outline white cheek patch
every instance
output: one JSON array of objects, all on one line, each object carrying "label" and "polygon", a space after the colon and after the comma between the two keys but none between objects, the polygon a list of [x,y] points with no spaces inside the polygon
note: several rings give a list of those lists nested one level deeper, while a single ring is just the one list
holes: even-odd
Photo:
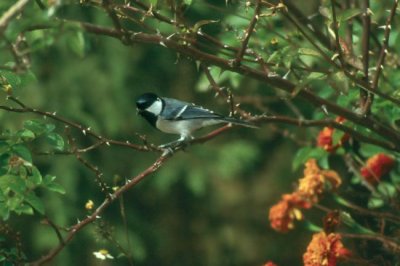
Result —
[{"label": "white cheek patch", "polygon": [[160,114],[162,110],[162,103],[161,99],[157,99],[154,103],[147,108],[146,107],[146,111],[147,111],[157,116],[160,115]]}]

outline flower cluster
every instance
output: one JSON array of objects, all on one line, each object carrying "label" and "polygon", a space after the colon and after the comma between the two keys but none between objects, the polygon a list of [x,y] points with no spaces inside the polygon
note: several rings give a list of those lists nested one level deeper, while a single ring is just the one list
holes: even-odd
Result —
[{"label": "flower cluster", "polygon": [[346,257],[350,255],[350,251],[345,248],[341,240],[341,235],[333,233],[327,234],[325,232],[321,232],[313,235],[313,237],[307,248],[307,249],[303,256],[303,261],[305,266],[335,266],[338,259]]},{"label": "flower cluster", "polygon": [[339,176],[335,171],[327,170],[321,170],[318,166],[315,159],[311,159],[305,163],[304,177],[300,179],[298,189],[290,194],[283,195],[281,201],[275,205],[270,209],[269,216],[271,227],[275,230],[281,232],[286,232],[289,230],[294,228],[294,220],[300,220],[304,217],[300,209],[306,209],[311,208],[312,204],[317,203],[320,195],[324,192],[325,187],[329,184],[331,188],[336,188],[341,185],[341,180]]},{"label": "flower cluster", "polygon": [[384,175],[388,173],[394,166],[395,162],[394,158],[387,155],[383,153],[379,153],[369,158],[366,163],[360,170],[361,175],[364,179],[364,180],[373,185],[378,183]]},{"label": "flower cluster", "polygon": [[[337,143],[334,143],[334,134],[336,130],[332,127],[324,127],[320,132],[317,138],[317,146],[322,148],[329,152],[334,152],[346,142],[350,138],[349,134],[345,133],[343,135]],[[345,120],[345,119],[341,117],[338,117],[334,120],[338,123],[342,124]]]}]

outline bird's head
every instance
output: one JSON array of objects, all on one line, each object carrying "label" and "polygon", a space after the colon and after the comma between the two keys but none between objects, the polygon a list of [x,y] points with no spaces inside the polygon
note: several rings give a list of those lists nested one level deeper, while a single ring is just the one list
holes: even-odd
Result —
[{"label": "bird's head", "polygon": [[138,109],[139,114],[143,115],[143,113],[149,113],[153,115],[158,116],[161,112],[163,108],[163,103],[162,99],[155,94],[153,93],[145,93],[138,97],[136,101],[137,111]]}]

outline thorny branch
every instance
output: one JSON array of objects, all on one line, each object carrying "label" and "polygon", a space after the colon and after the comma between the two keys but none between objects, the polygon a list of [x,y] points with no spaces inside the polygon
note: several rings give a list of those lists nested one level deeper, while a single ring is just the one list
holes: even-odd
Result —
[{"label": "thorny branch", "polygon": [[[370,36],[371,20],[369,6],[369,0],[362,0],[361,3],[363,11],[362,18],[363,31],[362,36],[362,48],[363,70],[364,78],[363,78],[366,83],[369,83],[369,64],[370,42]],[[360,91],[360,109],[363,114],[369,114],[371,105],[372,104],[373,94],[369,93],[361,88]]]},{"label": "thorny branch", "polygon": [[381,72],[382,71],[385,58],[388,53],[388,45],[390,36],[392,21],[394,19],[399,1],[400,0],[395,0],[391,9],[390,14],[387,19],[385,26],[384,25],[385,30],[383,42],[380,52],[379,58],[376,65],[376,72],[372,81],[371,89],[376,92],[378,84]]}]

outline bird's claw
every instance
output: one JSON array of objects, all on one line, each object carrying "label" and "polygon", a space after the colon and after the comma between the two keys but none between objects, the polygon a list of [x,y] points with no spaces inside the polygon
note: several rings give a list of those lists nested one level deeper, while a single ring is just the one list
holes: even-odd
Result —
[{"label": "bird's claw", "polygon": [[163,154],[167,155],[171,154],[175,151],[181,148],[182,149],[184,150],[189,144],[187,140],[178,140],[176,141],[164,144],[158,146],[159,149],[163,150]]}]

